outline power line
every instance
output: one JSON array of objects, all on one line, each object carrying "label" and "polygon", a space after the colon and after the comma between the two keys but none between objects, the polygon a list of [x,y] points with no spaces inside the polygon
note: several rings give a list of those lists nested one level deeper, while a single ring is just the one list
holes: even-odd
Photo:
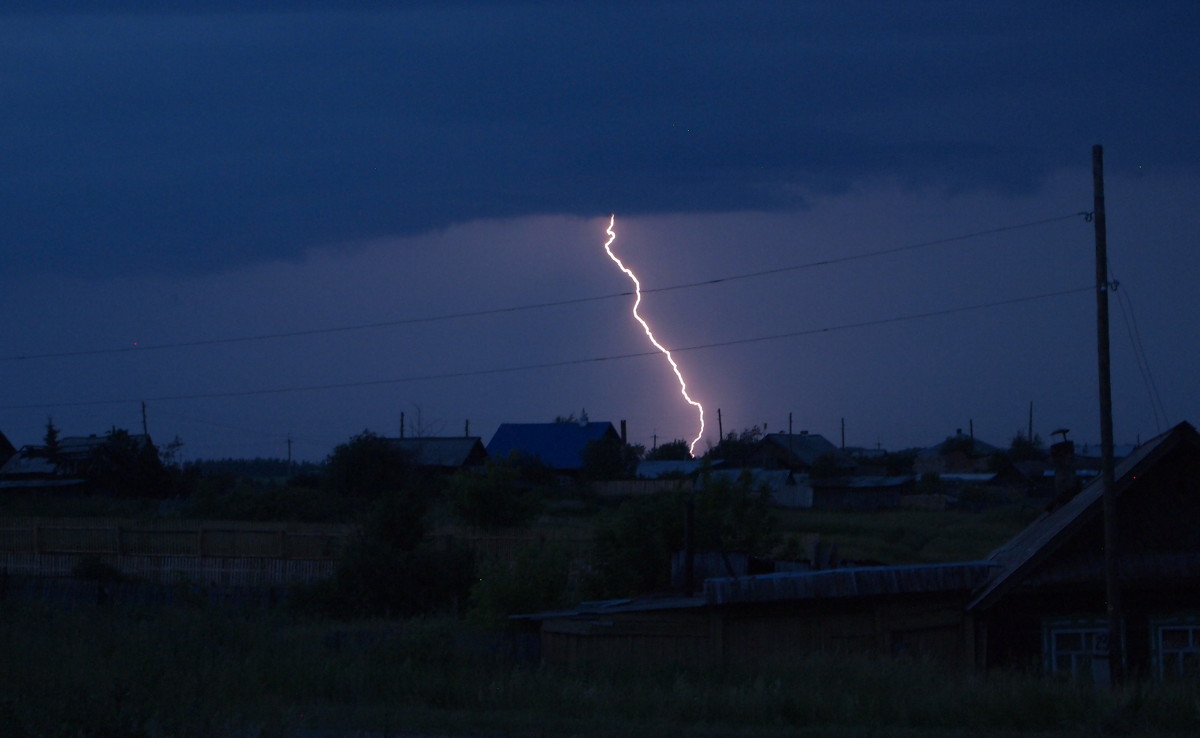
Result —
[{"label": "power line", "polygon": [[[4,356],[0,356],[0,361],[7,362],[145,352],[284,339],[438,322],[567,306],[631,296],[632,292],[624,291],[586,297],[418,317],[358,324],[272,333],[168,343]],[[1045,225],[1079,217],[1081,213],[1073,213],[927,241],[846,256],[686,283],[642,290],[646,294],[697,288],[845,263],[915,250]]]},{"label": "power line", "polygon": [[[418,375],[398,378],[280,388],[210,393],[181,394],[131,399],[86,401],[5,406],[0,406],[4,410],[20,410],[111,405],[144,402],[159,402],[242,397],[334,390],[438,380],[475,377],[622,360],[660,355],[658,350],[476,370]],[[833,332],[892,324],[993,308],[1093,291],[1094,285],[966,306],[818,328],[674,348],[671,352],[685,352],[780,340]]]},{"label": "power line", "polygon": [[1118,282],[1110,267],[1109,274],[1117,296],[1117,302],[1122,314],[1137,366],[1148,395],[1157,432],[1161,433],[1163,428],[1167,423],[1167,414],[1160,395],[1145,351],[1131,298],[1128,293],[1128,288],[1117,289]]}]

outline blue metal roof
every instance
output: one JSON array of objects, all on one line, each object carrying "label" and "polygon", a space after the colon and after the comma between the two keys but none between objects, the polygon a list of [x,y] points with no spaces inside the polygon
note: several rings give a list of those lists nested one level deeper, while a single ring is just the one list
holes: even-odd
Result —
[{"label": "blue metal roof", "polygon": [[619,436],[610,422],[562,423],[502,423],[486,447],[490,458],[507,458],[513,451],[536,458],[549,467],[560,470],[579,470],[583,463],[582,453],[588,442],[609,438],[619,440]]}]

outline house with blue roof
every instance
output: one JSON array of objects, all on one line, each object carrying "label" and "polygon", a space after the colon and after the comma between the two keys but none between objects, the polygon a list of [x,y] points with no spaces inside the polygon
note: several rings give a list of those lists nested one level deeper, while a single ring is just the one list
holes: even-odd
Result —
[{"label": "house with blue roof", "polygon": [[536,459],[548,467],[563,472],[579,472],[584,464],[583,452],[590,442],[607,440],[620,441],[620,437],[611,422],[604,421],[592,422],[586,420],[579,422],[520,423],[504,423],[499,426],[486,448],[488,457],[502,459],[510,457],[514,452],[521,456]]}]

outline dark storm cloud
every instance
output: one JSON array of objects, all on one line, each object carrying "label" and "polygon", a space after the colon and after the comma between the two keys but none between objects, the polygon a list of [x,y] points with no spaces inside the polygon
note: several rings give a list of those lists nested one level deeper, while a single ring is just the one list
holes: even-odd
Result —
[{"label": "dark storm cloud", "polygon": [[298,255],[304,247],[424,231],[474,219],[548,213],[589,215],[770,209],[800,203],[801,192],[831,192],[875,176],[954,189],[1026,190],[1097,142],[1116,142],[1137,159],[1111,165],[1197,165],[1194,98],[1200,64],[1193,42],[1197,11],[1185,3],[1065,7],[926,4],[516,3],[362,3],[187,3],[169,13],[131,0],[102,13],[85,3],[27,4],[0,17],[0,156],[0,225],[6,269],[77,270],[93,273],[207,271]]}]

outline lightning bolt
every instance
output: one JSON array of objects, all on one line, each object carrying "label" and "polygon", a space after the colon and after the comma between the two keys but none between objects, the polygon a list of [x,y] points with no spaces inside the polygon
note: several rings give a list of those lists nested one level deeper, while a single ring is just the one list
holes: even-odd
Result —
[{"label": "lightning bolt", "polygon": [[688,395],[686,382],[680,369],[669,350],[659,343],[655,337],[648,323],[640,316],[639,309],[642,299],[640,281],[632,270],[627,267],[613,252],[611,246],[617,237],[613,229],[616,214],[612,214],[606,233],[610,236],[608,240],[604,245],[605,250],[610,259],[630,278],[635,288],[635,299],[632,309],[633,318],[640,324],[652,345],[665,355],[678,380],[682,397],[689,404],[697,409],[699,416],[699,430],[696,436],[689,445],[689,452],[694,458],[696,445],[702,438],[705,426],[703,405]]}]

